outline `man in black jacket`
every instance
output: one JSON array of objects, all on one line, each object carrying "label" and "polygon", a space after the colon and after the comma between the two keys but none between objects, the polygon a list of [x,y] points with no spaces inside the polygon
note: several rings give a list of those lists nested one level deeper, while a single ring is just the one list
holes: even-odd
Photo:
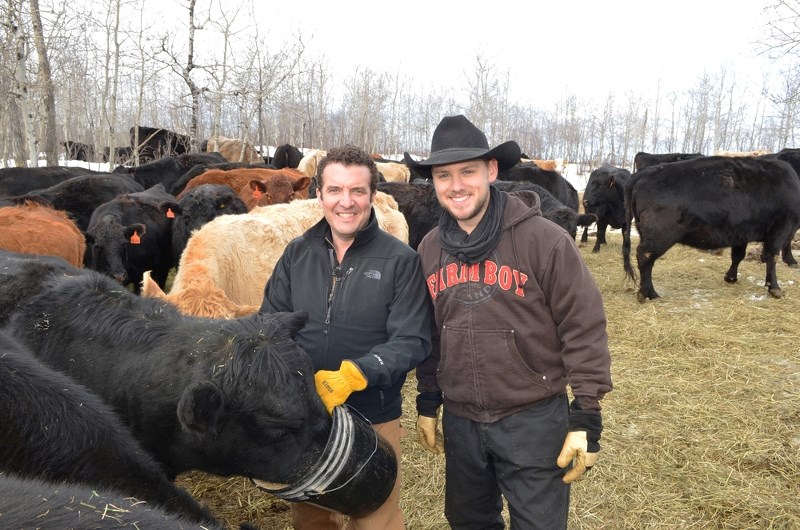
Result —
[{"label": "man in black jacket", "polygon": [[[403,517],[399,507],[401,390],[407,373],[430,355],[430,306],[418,256],[411,247],[380,229],[372,205],[377,188],[379,173],[373,159],[361,149],[348,145],[330,150],[317,168],[318,196],[325,218],[287,246],[266,286],[261,313],[300,310],[309,312],[309,321],[295,339],[311,357],[315,368],[317,390],[329,411],[344,403],[359,411],[394,448],[398,463],[398,477],[393,491],[384,505],[368,517],[350,520],[349,528],[365,530],[404,529]],[[342,515],[306,504],[291,504],[295,529],[342,528]]]}]

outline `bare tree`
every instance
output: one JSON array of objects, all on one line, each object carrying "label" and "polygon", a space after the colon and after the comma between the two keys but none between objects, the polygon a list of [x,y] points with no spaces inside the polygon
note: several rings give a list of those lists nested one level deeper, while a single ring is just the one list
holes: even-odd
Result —
[{"label": "bare tree", "polygon": [[116,153],[117,101],[119,86],[120,58],[121,60],[120,23],[121,0],[109,0],[106,4],[106,42],[104,63],[103,67],[104,77],[102,103],[102,112],[105,126],[104,131],[100,138],[100,148],[106,148],[108,153],[107,160],[112,167],[116,161]]},{"label": "bare tree", "polygon": [[196,31],[204,29],[204,24],[209,21],[210,15],[206,14],[206,20],[197,23],[196,16],[196,6],[197,0],[188,0],[187,8],[188,20],[188,26],[187,49],[185,62],[182,62],[177,53],[169,43],[168,36],[161,36],[161,53],[168,58],[164,62],[181,78],[189,89],[190,103],[190,118],[189,133],[192,149],[196,149],[201,95],[206,90],[198,85],[194,80],[193,73],[197,65],[195,61],[195,39]]},{"label": "bare tree", "polygon": [[44,150],[46,154],[47,164],[51,166],[58,165],[58,148],[56,130],[55,91],[51,73],[50,63],[43,33],[42,20],[38,0],[29,0],[31,9],[31,16],[35,46],[37,51],[38,61],[38,79],[39,87],[42,92],[42,99],[44,110],[45,125],[44,142]]},{"label": "bare tree", "polygon": [[[29,39],[25,31],[23,16],[23,5],[12,0],[8,0],[8,26],[14,37],[14,45],[16,52],[15,58],[14,81],[11,92],[21,113],[21,121],[25,139],[28,163],[35,168],[38,164],[38,139],[36,135],[34,113],[31,101],[30,87],[27,75],[27,64],[30,52]],[[26,157],[16,154],[17,160],[17,165],[26,165]]]},{"label": "bare tree", "polygon": [[784,71],[779,89],[771,93],[767,93],[767,97],[774,107],[776,114],[772,117],[778,142],[778,149],[793,145],[796,141],[795,125],[800,109],[800,66],[796,65]]},{"label": "bare tree", "polygon": [[[144,0],[142,0],[139,11],[139,24],[138,28],[130,30],[137,49],[137,63],[131,65],[132,75],[136,81],[135,103],[132,119],[135,125],[141,125],[144,107],[145,93],[146,89],[166,66],[162,64],[160,68],[150,70],[155,54],[148,50],[146,44],[148,37],[145,32],[145,17]],[[139,138],[139,128],[135,127],[131,136],[132,156],[135,165],[139,165],[139,148],[143,139]]]},{"label": "bare tree", "polygon": [[782,57],[786,55],[797,55],[800,51],[800,0],[780,0],[768,6],[763,10],[772,18],[767,24],[767,35],[758,42],[760,52],[774,58]]}]

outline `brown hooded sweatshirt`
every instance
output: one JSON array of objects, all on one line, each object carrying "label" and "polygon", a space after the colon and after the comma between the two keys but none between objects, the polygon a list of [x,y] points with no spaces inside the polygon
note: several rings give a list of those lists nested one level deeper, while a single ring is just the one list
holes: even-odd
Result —
[{"label": "brown hooded sweatshirt", "polygon": [[486,259],[474,265],[463,264],[442,250],[439,239],[439,228],[434,228],[419,245],[424,276],[433,303],[440,340],[435,342],[429,359],[417,367],[418,391],[424,392],[442,391],[444,404],[450,413],[478,422],[494,422],[550,396],[563,393],[568,383],[583,410],[600,410],[599,400],[612,389],[604,307],[599,290],[572,238],[562,228],[542,217],[538,195],[525,191],[525,202],[511,193],[506,199],[502,232],[499,243]]}]

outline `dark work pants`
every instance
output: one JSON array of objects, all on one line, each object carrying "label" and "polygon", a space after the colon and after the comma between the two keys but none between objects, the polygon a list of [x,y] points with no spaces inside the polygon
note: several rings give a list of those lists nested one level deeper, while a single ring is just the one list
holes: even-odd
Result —
[{"label": "dark work pants", "polygon": [[445,406],[442,420],[446,458],[445,515],[453,530],[504,529],[501,493],[508,502],[512,530],[538,529],[547,530],[566,529],[569,503],[569,486],[561,481],[567,469],[558,468],[556,461],[566,436],[568,421],[568,397],[563,394],[540,401],[528,408],[493,423],[479,423],[449,414]]}]

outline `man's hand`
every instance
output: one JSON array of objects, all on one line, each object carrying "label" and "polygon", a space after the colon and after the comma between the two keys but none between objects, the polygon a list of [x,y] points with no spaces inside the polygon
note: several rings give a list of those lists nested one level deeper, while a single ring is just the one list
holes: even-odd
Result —
[{"label": "man's hand", "polygon": [[344,403],[352,392],[363,390],[367,387],[367,380],[361,371],[355,363],[346,359],[341,364],[339,370],[333,371],[319,370],[315,375],[315,384],[318,395],[319,394],[329,413],[332,413],[333,408]]},{"label": "man's hand", "polygon": [[563,469],[572,462],[573,466],[562,479],[567,484],[574,482],[596,463],[598,453],[589,453],[587,450],[588,443],[586,431],[575,431],[568,432],[560,454],[557,460],[557,465]]},{"label": "man's hand", "polygon": [[428,451],[434,454],[442,454],[444,451],[444,442],[442,433],[438,429],[438,417],[430,417],[420,415],[417,420],[416,427],[419,443]]}]

